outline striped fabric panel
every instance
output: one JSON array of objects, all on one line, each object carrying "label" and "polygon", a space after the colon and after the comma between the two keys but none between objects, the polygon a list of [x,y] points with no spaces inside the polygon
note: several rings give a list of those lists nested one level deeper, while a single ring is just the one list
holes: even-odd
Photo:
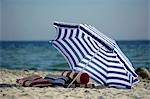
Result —
[{"label": "striped fabric panel", "polygon": [[[89,74],[91,79],[92,79],[96,82],[103,85],[106,85],[106,81],[105,83],[106,79],[103,75],[104,74],[96,72],[96,70],[93,70],[93,72],[90,66],[87,66],[84,70],[83,72],[85,72]],[[85,65],[81,63],[80,64],[80,65],[76,67],[75,66],[76,71],[81,71],[83,69],[81,65]]]},{"label": "striped fabric panel", "polygon": [[127,63],[124,63],[129,65],[127,66],[126,67],[129,71],[133,71],[131,73],[136,76],[134,77],[137,77],[136,73],[134,73],[134,67],[133,69],[132,65],[128,59],[122,52],[115,42],[115,41],[108,37],[99,32],[95,27],[89,26],[85,24],[83,25],[88,28],[98,35],[100,39],[103,39],[112,45],[116,48],[117,53],[120,53],[119,57],[120,56],[122,60],[125,60],[123,61]]},{"label": "striped fabric panel", "polygon": [[121,62],[125,68],[125,70],[127,70],[129,74],[130,74],[132,79],[133,79],[132,82],[134,84],[138,82],[139,82],[138,77],[138,76],[134,70],[135,69],[131,66],[133,65],[129,65],[131,64],[124,60],[126,59],[124,57],[126,56],[122,57],[124,56],[119,53],[121,50],[118,52],[118,50],[116,50],[115,53],[116,53],[119,60],[120,60],[120,64]]},{"label": "striped fabric panel", "polygon": [[[91,45],[89,45],[90,43],[88,42],[87,37],[86,37],[87,35],[84,34],[82,33],[83,35],[79,35],[78,38],[83,38],[84,37],[84,39],[78,39],[77,41],[76,39],[69,40],[67,41],[67,40],[65,40],[65,43],[69,44],[69,47],[72,47],[73,48],[74,47],[76,49],[76,51],[78,51],[76,55],[79,54],[82,59],[82,56],[84,56],[87,55],[88,52],[88,49],[91,47]],[[93,40],[91,37],[90,40]],[[86,46],[84,42],[86,42]],[[88,48],[87,51],[86,48]],[[95,51],[98,50],[96,49]],[[81,34],[80,32],[79,34]],[[74,38],[74,36],[72,38]],[[69,39],[71,39],[71,37]],[[85,48],[84,50],[83,48]],[[107,52],[106,54],[108,54]],[[80,54],[80,53],[82,53]],[[81,55],[81,54],[83,54]],[[78,34],[78,33],[77,33]],[[64,38],[65,39],[65,38]],[[67,39],[67,38],[66,38]],[[89,48],[88,48],[89,47]],[[90,49],[91,50],[91,49]],[[110,55],[110,54],[109,54]],[[112,54],[111,55],[112,55]]]},{"label": "striped fabric panel", "polygon": [[103,42],[107,45],[113,49],[114,45],[115,45],[115,41],[110,39],[110,38],[107,37],[103,35],[99,35],[101,34],[103,33],[101,33],[93,27],[91,26],[89,26],[85,24],[83,25],[82,23],[81,27],[82,27],[92,34],[93,35],[99,39],[103,41],[101,42]]},{"label": "striped fabric panel", "polygon": [[53,45],[64,57],[69,64],[69,67],[73,70],[75,69],[72,69],[76,66],[75,65],[72,60],[69,56],[69,53],[68,55],[67,50],[66,52],[64,48],[63,50],[63,48],[59,42],[54,41],[53,44]]},{"label": "striped fabric panel", "polygon": [[134,67],[133,69],[132,65],[126,57],[122,52],[118,46],[116,51],[115,49],[115,52],[120,60],[124,65],[127,70],[135,77],[137,78],[138,77],[136,73],[135,72]]},{"label": "striped fabric panel", "polygon": [[[101,73],[101,71],[99,71],[99,73],[95,74],[96,75]],[[94,66],[98,66],[98,64]],[[101,78],[103,78],[104,77],[104,75]],[[93,74],[95,71],[93,71]],[[88,51],[89,53],[90,51]],[[86,65],[84,64],[84,66]],[[93,66],[91,66],[92,68]],[[104,80],[103,82],[105,82]],[[97,69],[98,70],[98,68]],[[105,76],[107,76],[105,75]],[[94,53],[93,54],[94,54]],[[93,55],[92,56],[93,56]],[[74,57],[75,57],[75,56]],[[99,63],[99,62],[98,62]],[[95,69],[96,70],[96,69]],[[91,70],[90,71],[91,71]],[[99,79],[99,78],[98,78]]]},{"label": "striped fabric panel", "polygon": [[107,48],[107,49],[112,50],[113,48],[113,46],[105,42],[104,42],[100,39],[99,39],[97,35],[96,35],[92,32],[90,32],[88,28],[84,27],[84,25],[80,25],[80,29],[83,33],[84,32],[95,40],[97,41]]},{"label": "striped fabric panel", "polygon": [[[114,79],[111,81],[108,80],[109,86],[116,87],[120,88],[118,87],[123,88],[131,88],[133,84],[138,82],[138,79],[133,79],[135,78],[131,75],[133,74],[127,73],[128,81],[124,83],[123,81],[121,84],[115,83],[119,81],[116,81],[116,79]],[[112,76],[112,75],[111,74],[111,76]],[[125,77],[124,76],[124,78],[125,78]],[[114,81],[113,82],[113,80],[114,80]]]},{"label": "striped fabric panel", "polygon": [[[99,37],[99,39],[104,39],[104,41],[106,41],[116,48],[117,53],[120,53],[121,55],[119,55],[121,57],[122,56],[123,58],[122,59],[125,59],[126,64],[130,64],[128,66],[130,68],[130,70],[134,71],[134,69],[133,69],[132,65],[128,59],[128,58],[126,58],[126,56],[122,52],[120,49],[117,45],[114,40],[110,39],[109,37],[106,36],[101,33],[97,29],[91,26],[89,26],[85,24],[84,26],[91,29],[90,30],[92,30],[95,34],[98,34],[97,36]],[[98,33],[99,33],[99,34]],[[99,35],[100,34],[100,35]],[[127,61],[127,62],[126,61]]]},{"label": "striped fabric panel", "polygon": [[[112,74],[110,75],[114,74],[112,73],[116,74],[115,79],[116,79],[120,80],[120,78],[122,82],[124,80],[125,83],[129,83],[127,82],[129,78],[127,77],[126,76],[127,72],[126,74],[126,70],[125,72],[123,68],[120,69],[120,68],[113,69],[115,68],[108,68],[111,70],[109,72],[103,69],[102,70],[102,66],[107,66],[100,63],[99,64],[95,64],[92,62],[91,61],[87,67],[86,67],[85,71],[86,71],[92,75],[89,75],[95,79],[93,80],[97,79],[100,79],[100,81],[98,80],[98,83],[104,82],[101,84],[105,84],[106,80],[109,79],[113,78],[114,80],[114,78],[110,76],[112,78],[108,78],[108,74]],[[80,66],[81,68],[85,66],[84,64],[80,64]],[[98,77],[96,76],[94,75],[98,75]],[[109,87],[109,84],[108,85]]]},{"label": "striped fabric panel", "polygon": [[[137,74],[135,72],[133,67],[132,66],[132,65],[128,59],[123,53],[115,42],[109,38],[103,35],[97,35],[103,38],[100,39],[105,38],[106,41],[107,39],[108,43],[112,44],[115,48],[114,49],[116,52],[117,56],[119,56],[120,62],[122,62],[124,65],[125,69],[126,69],[133,75],[135,79],[137,79]],[[100,31],[99,33],[97,29],[95,32],[95,28],[91,26],[85,25],[83,25],[87,28],[90,28],[93,32],[97,34],[100,33]],[[137,81],[138,81],[138,80],[134,80]],[[102,33],[101,32],[101,34],[102,34]]]},{"label": "striped fabric panel", "polygon": [[[125,84],[128,83],[129,78],[126,76],[128,74],[122,69],[117,69],[111,68],[109,69],[113,70],[108,72],[107,70],[107,74],[104,70],[102,70],[100,66],[100,68],[96,68],[97,65],[95,65],[91,63],[90,62],[89,66],[86,67],[85,71],[88,71],[86,72],[91,73],[92,71],[92,75],[94,75],[94,78],[102,80],[97,82],[100,83],[102,82],[100,81],[104,82],[102,84],[106,82],[108,80],[109,81],[110,79],[113,83],[114,79],[115,79],[119,81],[120,79],[121,83],[120,81],[121,85],[123,81]],[[113,73],[116,74],[113,78]],[[109,86],[109,83],[107,83],[107,86]],[[109,74],[112,76],[107,75]],[[96,76],[95,75],[98,75],[98,77]],[[92,77],[93,77],[93,76],[89,75]]]},{"label": "striped fabric panel", "polygon": [[[55,40],[54,44],[57,44],[59,47],[60,45],[63,53],[65,51],[69,60],[69,61],[73,61],[71,62],[72,64],[76,63],[76,65],[79,61],[80,60],[84,57],[86,57],[87,54],[91,55],[91,58],[94,54],[95,52],[96,54],[97,49],[93,49],[95,48],[91,46],[93,45],[88,45],[90,44],[87,39],[87,36],[85,36],[85,38],[81,40],[77,41],[79,42],[75,41],[77,43],[74,43],[72,39],[72,42],[71,40],[63,40],[59,42],[59,38],[57,42]],[[98,60],[100,56],[102,59],[101,59],[104,63],[108,64],[107,63],[109,64],[110,62],[110,64],[114,62],[114,64],[115,65],[116,65],[115,63],[119,63],[120,62],[116,61],[116,59],[111,58],[109,59],[108,55],[102,54],[104,53],[109,54],[107,53],[102,50],[102,53],[99,53],[97,57]],[[113,56],[115,57],[115,54],[111,53],[109,53],[110,57]],[[84,42],[87,42],[85,45]],[[92,40],[91,37],[90,40]],[[62,37],[61,35],[60,37]],[[65,37],[63,38],[65,39]],[[72,52],[74,53],[71,53]]]},{"label": "striped fabric panel", "polygon": [[85,26],[90,29],[90,30],[98,35],[99,39],[104,39],[102,40],[106,41],[113,46],[116,45],[116,42],[112,39],[108,37],[99,31],[94,27],[89,25],[84,24],[84,26]]},{"label": "striped fabric panel", "polygon": [[[119,71],[116,69],[116,73],[114,70],[109,72],[108,74],[109,74],[112,76],[106,75],[105,74],[99,67],[99,69],[95,69],[93,64],[92,67],[90,63],[85,69],[84,72],[87,72],[89,74],[92,79],[98,83],[102,84],[103,85],[112,87],[119,86],[117,87],[121,86],[121,88],[129,88],[130,85],[131,87],[131,85],[128,80],[130,79],[126,76],[128,74],[124,72],[125,73],[121,72],[117,72]],[[79,66],[75,69],[79,71],[82,70],[82,66],[80,66],[83,64],[79,64],[81,65]],[[113,86],[112,83],[117,83],[116,82],[116,81],[118,82],[116,86],[115,84]],[[115,75],[114,74],[115,78],[113,77],[113,73],[117,75]]]},{"label": "striped fabric panel", "polygon": [[[124,65],[122,65],[127,63],[123,63],[121,59],[122,59],[122,57],[118,57],[122,55],[122,53],[118,54],[119,51],[118,50],[114,50],[117,52],[115,54],[112,50],[112,46],[108,45],[105,45],[105,43],[102,43],[95,40],[98,38],[93,39],[93,34],[88,34],[91,32],[85,33],[88,32],[84,30],[80,30],[77,26],[66,25],[62,24],[64,25],[58,25],[56,26],[58,34],[57,38],[53,42],[52,44],[62,53],[68,62],[70,67],[75,70],[82,70],[83,66],[84,68],[87,63],[89,65],[85,68],[85,72],[87,72],[92,78],[93,79],[99,83],[109,86],[119,86],[128,87],[132,85],[129,83],[129,79],[133,76],[131,75],[131,77],[127,76],[128,70],[132,74],[134,74],[133,69],[129,67],[130,68],[125,69]],[[114,43],[115,42],[111,42],[110,39],[106,39],[112,43]],[[93,59],[91,60],[92,56],[95,55]],[[115,82],[118,81],[117,85],[115,85]],[[107,81],[108,77],[110,79]],[[89,60],[90,60],[92,61],[90,63]],[[111,76],[107,75],[110,74]],[[122,60],[124,61],[126,61],[126,60]],[[99,49],[100,47],[100,51]]]},{"label": "striped fabric panel", "polygon": [[119,86],[120,85],[123,86],[123,85],[127,87],[127,86],[131,86],[130,79],[130,78],[126,72],[126,75],[119,75],[115,73],[109,73],[107,82],[108,86],[112,86],[112,84],[117,82]]},{"label": "striped fabric panel", "polygon": [[[84,72],[86,72],[90,75],[92,79],[98,83],[99,83],[106,86],[113,87],[117,87],[118,86],[120,88],[131,88],[131,85],[128,80],[130,79],[124,75],[126,75],[127,74],[121,75],[118,76],[118,73],[117,76],[113,77],[110,76],[108,79],[108,76],[106,80],[105,75],[101,75],[104,73],[98,72],[98,70],[94,70],[90,68],[93,66],[88,66],[85,70]],[[116,81],[118,82],[117,85],[115,85]],[[79,69],[80,70],[83,68]]]}]

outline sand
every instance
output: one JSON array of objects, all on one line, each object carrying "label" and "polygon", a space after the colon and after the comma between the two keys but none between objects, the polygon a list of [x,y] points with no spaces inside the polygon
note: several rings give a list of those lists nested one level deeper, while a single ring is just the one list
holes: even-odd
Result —
[{"label": "sand", "polygon": [[51,87],[45,87],[41,88],[37,87],[22,87],[16,86],[16,79],[19,78],[25,77],[29,75],[37,74],[44,77],[47,74],[58,74],[61,72],[48,72],[38,71],[20,70],[11,70],[3,69],[1,70],[0,71],[0,84],[5,84],[8,86],[0,86],[0,99],[150,99],[150,80],[142,79],[140,77],[140,82],[131,89],[125,89],[107,88],[73,88]]}]

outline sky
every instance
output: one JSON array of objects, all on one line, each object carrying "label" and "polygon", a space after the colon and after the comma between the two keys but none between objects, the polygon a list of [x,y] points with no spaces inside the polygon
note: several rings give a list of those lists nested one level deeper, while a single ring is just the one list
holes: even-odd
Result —
[{"label": "sky", "polygon": [[150,0],[0,0],[0,40],[51,40],[56,35],[55,30],[53,26],[53,22],[56,21],[68,22],[73,23],[84,23],[89,24],[96,27],[99,30],[106,35],[116,40],[145,40],[149,39],[150,41],[150,18],[149,20],[150,12]]}]

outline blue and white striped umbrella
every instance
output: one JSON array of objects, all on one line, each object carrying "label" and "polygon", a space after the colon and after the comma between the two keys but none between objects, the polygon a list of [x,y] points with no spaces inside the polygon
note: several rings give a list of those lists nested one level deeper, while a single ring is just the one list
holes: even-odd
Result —
[{"label": "blue and white striped umbrella", "polygon": [[67,61],[71,69],[75,71],[83,71],[88,73],[92,79],[98,83],[109,87],[124,88],[131,88],[134,83],[138,82],[137,76],[132,65],[125,55],[122,52],[118,46],[115,41],[110,38],[109,38],[100,32],[95,28],[89,25],[83,24],[74,24],[59,22],[54,22],[54,25],[56,29],[57,35],[57,37],[53,40],[52,41],[52,45],[60,52],[61,52]]}]

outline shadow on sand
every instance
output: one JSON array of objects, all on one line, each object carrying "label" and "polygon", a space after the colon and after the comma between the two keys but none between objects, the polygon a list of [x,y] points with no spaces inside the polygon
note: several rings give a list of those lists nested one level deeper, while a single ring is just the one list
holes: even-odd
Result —
[{"label": "shadow on sand", "polygon": [[14,84],[10,84],[2,83],[1,85],[0,83],[0,88],[4,88],[17,87],[21,87],[18,85]]}]

